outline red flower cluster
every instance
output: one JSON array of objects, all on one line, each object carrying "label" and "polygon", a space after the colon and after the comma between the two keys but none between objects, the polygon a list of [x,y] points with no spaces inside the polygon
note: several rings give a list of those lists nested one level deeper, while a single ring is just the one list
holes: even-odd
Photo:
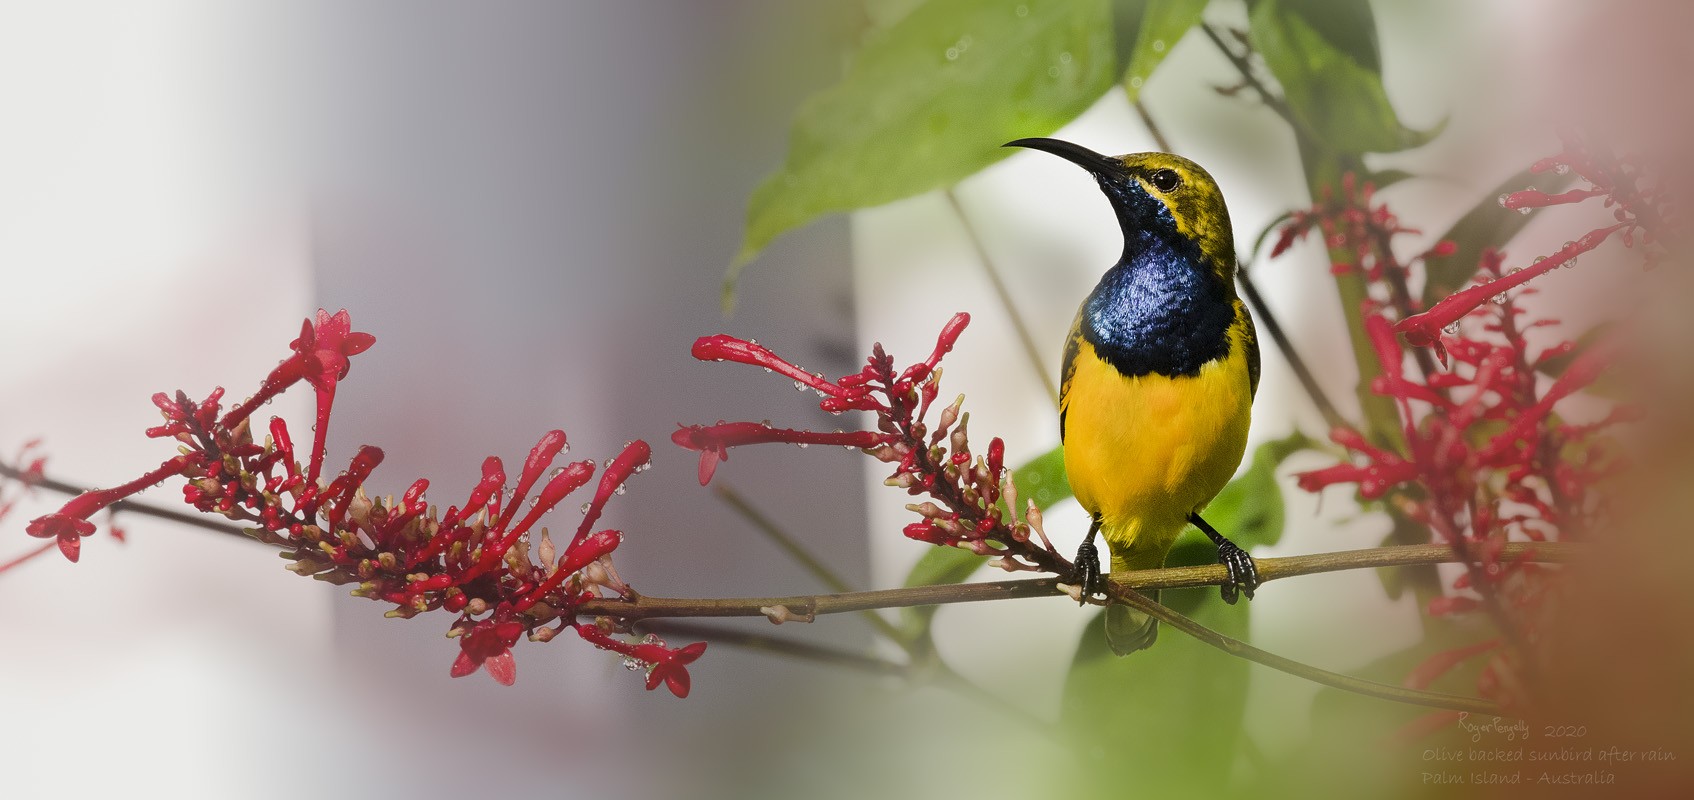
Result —
[{"label": "red flower cluster", "polygon": [[[182,394],[153,396],[166,421],[147,432],[150,437],[177,439],[180,454],[130,483],[77,496],[58,511],[29,523],[30,535],[55,539],[67,557],[76,561],[81,537],[93,532],[93,513],[176,474],[185,477],[184,500],[198,509],[247,524],[249,537],[284,550],[292,571],[337,584],[357,583],[352,594],[395,605],[390,616],[406,617],[441,608],[460,616],[448,635],[459,637],[461,651],[450,672],[456,678],[485,667],[498,682],[509,685],[516,677],[510,649],[522,633],[543,642],[570,626],[603,647],[605,622],[582,626],[573,610],[607,590],[627,594],[608,558],[623,536],[616,530],[593,530],[606,504],[631,476],[648,468],[650,449],[643,441],[630,442],[607,466],[575,532],[561,549],[537,523],[570,494],[590,482],[597,468],[591,460],[551,466],[568,447],[563,431],[548,431],[533,448],[512,486],[500,458],[490,457],[482,464],[482,477],[464,503],[440,513],[423,498],[429,481],[416,480],[399,499],[368,497],[364,483],[384,458],[380,448],[361,446],[347,469],[328,482],[319,479],[336,387],[349,371],[349,358],[371,347],[374,337],[352,331],[347,313],[318,312],[292,344],[293,354],[272,370],[254,397],[223,413],[221,387],[199,403]],[[302,466],[285,421],[272,417],[262,444],[251,435],[252,413],[265,402],[303,380],[315,389],[317,402],[313,443]],[[649,689],[662,681],[679,696],[687,694],[686,664],[698,656],[703,644],[673,650],[651,641],[625,654],[650,668]]]},{"label": "red flower cluster", "polygon": [[[700,479],[703,486],[732,447],[759,443],[832,444],[860,450],[896,467],[885,483],[930,500],[907,506],[924,518],[905,527],[907,537],[937,545],[961,547],[980,554],[999,556],[997,564],[1008,570],[1043,570],[1069,576],[1072,565],[1046,542],[1032,503],[1025,519],[1018,518],[1015,488],[1003,463],[1004,443],[992,438],[985,455],[972,454],[968,436],[968,414],[961,411],[963,395],[940,411],[932,429],[926,418],[939,394],[940,364],[969,323],[969,314],[958,313],[945,325],[930,356],[897,372],[892,360],[878,343],[863,369],[832,382],[790,363],[753,341],[721,335],[702,337],[691,349],[696,359],[747,364],[790,377],[798,389],[812,389],[821,399],[819,407],[835,415],[852,410],[873,412],[877,429],[829,433],[771,427],[768,423],[732,422],[681,427],[672,437],[675,444],[701,453]],[[1031,542],[1032,532],[1042,539],[1041,546]]]},{"label": "red flower cluster", "polygon": [[[1315,207],[1290,212],[1288,221],[1280,227],[1269,257],[1276,258],[1314,229],[1319,230],[1327,247],[1335,251],[1351,251],[1354,260],[1333,262],[1331,270],[1336,276],[1360,271],[1371,281],[1382,281],[1391,269],[1406,270],[1390,258],[1379,258],[1380,249],[1390,237],[1402,234],[1418,234],[1418,230],[1402,226],[1397,216],[1384,204],[1374,204],[1376,187],[1368,182],[1360,183],[1352,172],[1342,177],[1340,194],[1325,189],[1324,196]],[[1425,256],[1450,256],[1456,249],[1452,242],[1440,241]]]},{"label": "red flower cluster", "polygon": [[[1486,250],[1479,269],[1494,303],[1471,302],[1459,315],[1474,314],[1477,329],[1465,333],[1457,316],[1444,319],[1446,337],[1442,368],[1425,357],[1409,363],[1396,332],[1429,314],[1410,316],[1414,307],[1404,288],[1408,266],[1396,262],[1390,244],[1393,237],[1408,232],[1384,206],[1370,207],[1370,191],[1354,192],[1347,182],[1341,205],[1330,203],[1296,215],[1284,229],[1278,250],[1313,228],[1324,230],[1331,248],[1355,247],[1372,295],[1362,306],[1364,328],[1382,371],[1372,382],[1371,391],[1396,401],[1398,442],[1374,440],[1349,427],[1332,430],[1331,439],[1346,448],[1356,459],[1298,475],[1301,488],[1316,492],[1336,484],[1353,485],[1365,500],[1386,500],[1405,518],[1428,525],[1435,540],[1446,543],[1465,559],[1468,570],[1453,586],[1462,592],[1433,598],[1427,610],[1434,616],[1488,610],[1513,648],[1497,649],[1498,639],[1438,654],[1411,676],[1411,683],[1423,686],[1466,659],[1493,652],[1479,689],[1505,702],[1513,702],[1526,646],[1537,639],[1538,609],[1551,587],[1543,570],[1528,561],[1503,562],[1500,555],[1507,541],[1561,539],[1593,526],[1603,512],[1593,487],[1620,467],[1620,458],[1595,435],[1630,415],[1625,408],[1587,426],[1567,423],[1554,412],[1558,402],[1594,383],[1611,356],[1604,342],[1584,348],[1569,340],[1533,353],[1524,331],[1557,323],[1549,319],[1527,321],[1516,299],[1534,290],[1506,294],[1501,255]],[[1614,225],[1568,245],[1561,253],[1587,250],[1619,227]],[[1424,256],[1451,253],[1442,242]],[[1443,313],[1460,306],[1438,304]]]},{"label": "red flower cluster", "polygon": [[1664,230],[1664,218],[1668,209],[1666,185],[1648,185],[1648,180],[1633,159],[1618,157],[1588,145],[1572,133],[1564,136],[1566,152],[1539,161],[1531,167],[1534,172],[1574,173],[1589,185],[1552,195],[1533,189],[1500,195],[1501,206],[1527,214],[1534,208],[1583,202],[1593,198],[1601,198],[1605,207],[1613,209],[1614,224],[1596,228],[1525,268],[1513,269],[1450,295],[1425,311],[1400,320],[1395,328],[1413,345],[1441,347],[1440,334],[1483,303],[1561,266],[1573,265],[1580,255],[1594,249],[1612,235],[1621,233],[1625,246],[1632,247],[1639,241],[1644,245],[1645,266],[1652,268],[1663,255],[1657,240]]}]

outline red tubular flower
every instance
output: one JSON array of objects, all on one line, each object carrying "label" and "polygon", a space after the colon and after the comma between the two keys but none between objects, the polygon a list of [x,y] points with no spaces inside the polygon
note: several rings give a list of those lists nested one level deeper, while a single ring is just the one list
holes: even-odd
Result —
[{"label": "red tubular flower", "polygon": [[828,433],[771,427],[767,423],[737,422],[707,426],[695,425],[681,427],[671,435],[674,444],[701,453],[698,475],[701,486],[707,485],[719,462],[727,460],[729,448],[746,445],[770,443],[789,443],[804,446],[812,444],[865,448],[872,447],[882,442],[886,437],[875,432],[861,431]]},{"label": "red tubular flower", "polygon": [[721,334],[702,337],[695,342],[691,350],[692,357],[704,361],[729,361],[757,366],[780,373],[807,387],[832,396],[845,397],[851,393],[848,389],[807,371],[777,356],[772,351],[753,342]]},{"label": "red tubular flower", "polygon": [[686,667],[701,656],[708,645],[702,641],[677,649],[671,649],[655,636],[650,636],[639,644],[630,644],[612,638],[595,626],[580,625],[575,627],[580,636],[598,647],[622,654],[633,663],[644,663],[649,667],[645,686],[650,692],[662,683],[678,698],[685,698],[690,691],[691,683]]},{"label": "red tubular flower", "polygon": [[1395,329],[1405,335],[1407,341],[1416,346],[1429,346],[1438,342],[1441,332],[1489,300],[1540,276],[1595,248],[1612,234],[1628,227],[1628,223],[1621,223],[1597,229],[1564,246],[1553,254],[1529,267],[1505,275],[1496,279],[1461,290],[1442,300],[1425,312],[1408,317],[1395,325]]},{"label": "red tubular flower", "polygon": [[496,613],[494,617],[477,622],[459,636],[461,651],[450,669],[450,675],[455,678],[467,676],[484,667],[496,682],[510,687],[515,681],[515,663],[510,650],[523,632],[523,624]]},{"label": "red tubular flower", "polygon": [[181,474],[189,467],[188,457],[179,456],[162,463],[158,468],[122,485],[109,489],[92,491],[75,497],[58,511],[32,520],[25,529],[33,537],[56,539],[61,553],[72,562],[80,560],[80,538],[93,534],[95,528],[89,517],[114,503],[173,476]]},{"label": "red tubular flower", "polygon": [[[819,408],[833,413],[863,409],[876,413],[876,430],[828,433],[770,427],[769,423],[735,422],[680,427],[671,437],[676,445],[700,452],[699,479],[704,486],[732,447],[773,442],[837,445],[858,449],[896,467],[886,483],[916,495],[927,495],[934,501],[910,507],[925,518],[904,527],[907,537],[937,545],[956,546],[981,554],[995,553],[1006,570],[1039,569],[1069,576],[1072,565],[1049,545],[1031,544],[1032,527],[1000,504],[1005,475],[1003,441],[991,440],[986,458],[972,455],[959,400],[943,410],[932,428],[926,417],[939,393],[940,362],[955,346],[971,319],[963,313],[953,316],[942,328],[929,356],[898,371],[879,343],[863,369],[826,386],[796,378],[801,388],[812,386],[822,397]],[[695,343],[696,358],[756,364],[787,375],[808,374],[764,348],[726,336],[712,336]]]}]

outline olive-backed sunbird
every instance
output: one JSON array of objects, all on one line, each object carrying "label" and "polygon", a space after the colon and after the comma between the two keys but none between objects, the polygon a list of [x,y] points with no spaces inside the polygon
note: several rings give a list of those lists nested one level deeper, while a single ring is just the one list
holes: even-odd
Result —
[{"label": "olive-backed sunbird", "polygon": [[[1081,304],[1065,344],[1059,417],[1065,465],[1074,494],[1093,521],[1078,555],[1076,576],[1085,600],[1103,589],[1093,539],[1098,531],[1110,546],[1112,571],[1159,568],[1185,525],[1192,523],[1214,542],[1230,578],[1221,588],[1224,600],[1234,604],[1239,591],[1250,599],[1259,582],[1252,558],[1206,523],[1199,514],[1228,482],[1243,458],[1259,375],[1259,355],[1254,326],[1234,287],[1236,267],[1232,230],[1221,192],[1209,174],[1191,160],[1162,152],[1109,157],[1055,138],[1026,138],[1007,144],[1055,154],[1091,172],[1109,201],[1124,234],[1124,253]],[[1153,645],[1158,620],[1122,604],[1108,604],[1105,615],[1107,642],[1121,656]]]}]

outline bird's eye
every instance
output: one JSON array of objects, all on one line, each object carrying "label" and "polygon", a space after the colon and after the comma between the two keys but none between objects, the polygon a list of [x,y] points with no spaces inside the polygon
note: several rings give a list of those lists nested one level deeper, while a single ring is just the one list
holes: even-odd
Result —
[{"label": "bird's eye", "polygon": [[1181,177],[1175,170],[1165,168],[1153,171],[1149,177],[1151,183],[1160,193],[1169,193],[1180,187],[1182,182]]}]

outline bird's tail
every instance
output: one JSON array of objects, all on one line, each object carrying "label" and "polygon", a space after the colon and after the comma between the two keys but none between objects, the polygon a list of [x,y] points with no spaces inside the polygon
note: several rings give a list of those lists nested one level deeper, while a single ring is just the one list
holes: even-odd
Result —
[{"label": "bird's tail", "polygon": [[[1127,605],[1111,603],[1105,609],[1105,626],[1108,645],[1116,655],[1122,656],[1151,647],[1156,640],[1159,620]],[[1111,562],[1112,572],[1162,568],[1168,547],[1156,547],[1137,548],[1132,544],[1124,547],[1114,547]],[[1160,601],[1157,590],[1144,593],[1155,602]]]},{"label": "bird's tail", "polygon": [[[1122,656],[1153,646],[1158,632],[1158,620],[1127,605],[1112,603],[1105,608],[1105,627],[1107,642],[1115,655]],[[1158,602],[1158,591],[1147,593],[1152,600]]]}]

